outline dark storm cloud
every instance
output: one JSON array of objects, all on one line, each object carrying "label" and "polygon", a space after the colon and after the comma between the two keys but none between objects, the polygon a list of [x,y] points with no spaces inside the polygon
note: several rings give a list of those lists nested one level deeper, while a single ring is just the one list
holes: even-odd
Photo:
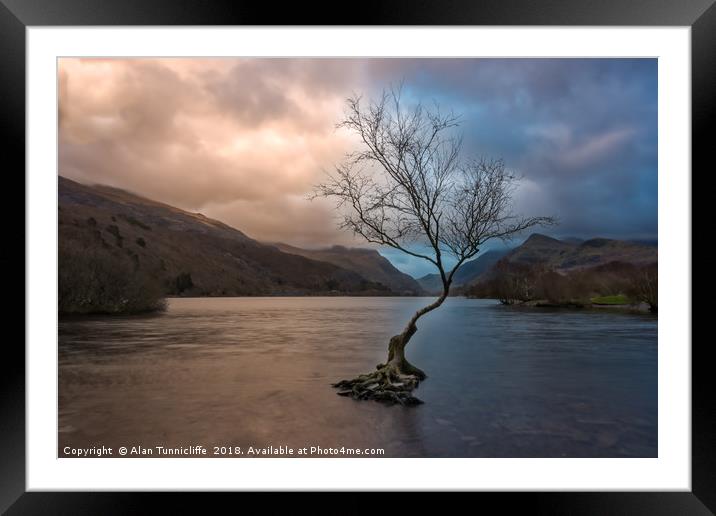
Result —
[{"label": "dark storm cloud", "polygon": [[[527,185],[521,193],[519,206],[530,214],[553,213],[562,221],[553,233],[588,237],[597,235],[627,238],[655,238],[657,229],[657,62],[653,59],[526,59],[460,60],[409,61],[405,66],[406,82],[415,98],[434,98],[462,114],[466,153],[502,157],[508,166],[522,174]],[[387,73],[386,62],[376,65],[381,74]]]},{"label": "dark storm cloud", "polygon": [[[336,128],[346,97],[355,92],[370,97],[402,82],[406,100],[435,102],[460,114],[465,154],[499,157],[525,179],[515,196],[517,212],[557,215],[562,224],[547,231],[557,236],[640,238],[657,237],[657,62],[653,59],[100,59],[60,61],[60,173],[85,182],[111,184],[226,221],[260,240],[280,240],[311,246],[351,242],[351,237],[335,229],[335,212],[328,203],[308,203],[304,197],[329,169],[356,145],[356,140]],[[412,262],[403,264],[390,254],[396,265],[416,273],[426,272]]]}]

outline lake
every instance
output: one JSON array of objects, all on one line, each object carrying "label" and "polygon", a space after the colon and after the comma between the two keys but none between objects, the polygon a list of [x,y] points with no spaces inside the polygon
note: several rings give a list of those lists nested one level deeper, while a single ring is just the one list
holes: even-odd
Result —
[{"label": "lake", "polygon": [[211,457],[215,445],[230,450],[268,447],[384,449],[384,457],[657,457],[657,317],[649,315],[507,307],[491,300],[449,298],[442,307],[422,318],[406,352],[409,360],[429,374],[414,394],[426,403],[416,407],[389,406],[337,396],[330,383],[373,370],[385,358],[388,339],[401,330],[412,313],[433,298],[318,297],[275,297],[267,298],[170,298],[167,311],[161,315],[64,318],[59,322],[59,457],[65,448],[112,447],[112,457],[120,446],[150,448],[204,446]]}]

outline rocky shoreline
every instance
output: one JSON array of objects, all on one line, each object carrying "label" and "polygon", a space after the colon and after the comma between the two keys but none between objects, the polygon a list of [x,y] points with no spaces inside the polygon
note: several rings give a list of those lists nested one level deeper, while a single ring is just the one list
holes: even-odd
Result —
[{"label": "rocky shoreline", "polygon": [[649,304],[641,302],[634,304],[610,304],[590,303],[576,302],[572,301],[568,302],[557,302],[546,300],[538,300],[506,302],[499,300],[504,305],[514,307],[537,308],[566,309],[603,311],[611,311],[621,313],[657,313],[650,310]]}]

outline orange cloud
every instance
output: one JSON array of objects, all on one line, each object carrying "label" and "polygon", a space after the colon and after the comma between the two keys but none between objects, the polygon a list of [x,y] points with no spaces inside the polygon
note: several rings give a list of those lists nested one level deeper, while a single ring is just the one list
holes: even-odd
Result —
[{"label": "orange cloud", "polygon": [[249,59],[61,59],[59,65],[59,99],[60,115],[59,174],[84,182],[108,184],[193,211],[199,211],[231,224],[255,238],[313,245],[352,240],[336,230],[327,205],[304,200],[315,184],[322,180],[324,170],[337,163],[353,144],[348,135],[334,129],[342,113],[344,99],[360,81],[360,67],[343,60]]}]

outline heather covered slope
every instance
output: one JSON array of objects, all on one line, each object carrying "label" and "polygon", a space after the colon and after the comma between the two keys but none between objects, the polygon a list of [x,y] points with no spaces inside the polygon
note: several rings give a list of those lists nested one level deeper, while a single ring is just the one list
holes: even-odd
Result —
[{"label": "heather covered slope", "polygon": [[400,271],[374,249],[356,248],[348,248],[343,246],[335,245],[329,248],[313,250],[299,248],[278,242],[275,246],[283,252],[293,254],[320,261],[330,263],[355,272],[367,279],[384,285],[397,294],[410,295],[418,295],[424,292],[416,279]]},{"label": "heather covered slope", "polygon": [[[475,259],[464,264],[454,276],[453,287],[464,287],[493,277],[497,274],[495,266],[499,263],[523,266],[537,266],[560,272],[566,272],[603,266],[614,262],[642,266],[657,262],[657,246],[652,244],[622,240],[599,238],[581,240],[576,238],[558,239],[536,233],[531,235],[519,246],[510,250],[495,250],[482,253]],[[427,292],[434,293],[443,288],[438,274],[429,274],[418,279],[419,283]]]},{"label": "heather covered slope", "polygon": [[[391,293],[385,286],[371,281],[353,271],[325,262],[282,252],[275,247],[259,243],[238,230],[197,213],[191,213],[117,189],[103,186],[87,186],[59,177],[59,257],[61,297],[71,295],[75,298],[67,311],[84,311],[76,308],[84,303],[90,308],[95,300],[82,299],[81,286],[93,281],[101,283],[106,271],[121,271],[128,284],[136,279],[139,283],[156,284],[164,294],[207,296],[350,294],[366,295]],[[94,274],[93,269],[98,263],[102,270]]]},{"label": "heather covered slope", "polygon": [[657,246],[623,240],[600,238],[595,238],[583,241],[571,241],[559,240],[539,234],[533,234],[518,247],[509,252],[504,258],[507,262],[531,265],[541,264],[557,271],[565,271],[600,266],[613,262],[628,263],[636,265],[646,265],[657,261]]}]

